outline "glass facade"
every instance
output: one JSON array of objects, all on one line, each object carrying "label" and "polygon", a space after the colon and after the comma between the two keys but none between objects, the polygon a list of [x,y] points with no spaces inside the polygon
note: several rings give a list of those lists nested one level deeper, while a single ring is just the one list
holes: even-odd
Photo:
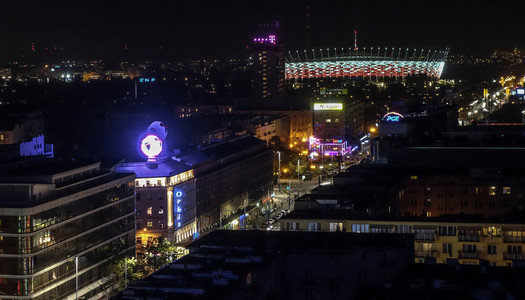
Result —
[{"label": "glass facade", "polygon": [[0,289],[3,299],[11,299],[9,295],[24,299],[59,299],[75,293],[76,287],[76,259],[78,256],[78,268],[79,290],[89,285],[90,291],[79,295],[87,298],[93,296],[107,288],[103,279],[108,275],[106,271],[108,265],[116,255],[127,255],[133,258],[135,251],[135,217],[134,174],[120,179],[108,180],[96,188],[82,191],[33,207],[19,210],[25,215],[0,215]]}]

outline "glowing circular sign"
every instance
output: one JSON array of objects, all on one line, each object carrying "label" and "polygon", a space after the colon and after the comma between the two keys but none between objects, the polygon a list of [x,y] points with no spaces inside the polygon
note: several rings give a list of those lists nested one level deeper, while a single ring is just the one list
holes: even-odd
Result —
[{"label": "glowing circular sign", "polygon": [[149,158],[154,158],[160,154],[162,150],[162,146],[163,144],[162,142],[157,136],[153,135],[148,135],[142,140],[141,145],[141,151]]}]

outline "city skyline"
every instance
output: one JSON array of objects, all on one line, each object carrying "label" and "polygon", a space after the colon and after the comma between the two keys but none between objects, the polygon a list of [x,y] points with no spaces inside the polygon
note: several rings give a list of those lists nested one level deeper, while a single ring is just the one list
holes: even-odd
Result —
[{"label": "city skyline", "polygon": [[248,56],[246,48],[261,23],[281,22],[281,34],[288,50],[328,47],[352,47],[354,43],[354,30],[357,30],[357,44],[362,47],[371,46],[443,49],[449,47],[455,52],[470,52],[489,51],[499,47],[508,49],[523,47],[523,39],[520,35],[519,19],[510,14],[512,3],[478,3],[471,1],[456,3],[449,1],[428,1],[421,3],[410,1],[397,2],[377,1],[373,2],[313,1],[300,0],[283,3],[272,1],[259,4],[249,4],[239,1],[220,3],[206,1],[173,3],[164,0],[151,3],[140,1],[114,1],[107,3],[96,1],[78,4],[59,1],[33,3],[22,1],[5,4],[0,14],[6,25],[0,28],[0,61],[17,58],[24,53],[31,53],[33,44],[37,52],[51,51],[65,49],[66,54],[74,53],[88,58],[120,55],[126,51],[149,59],[164,58],[215,58]]}]

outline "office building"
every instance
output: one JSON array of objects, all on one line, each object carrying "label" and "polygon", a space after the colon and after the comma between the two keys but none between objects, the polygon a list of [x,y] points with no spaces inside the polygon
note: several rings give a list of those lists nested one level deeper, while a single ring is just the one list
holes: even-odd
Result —
[{"label": "office building", "polygon": [[256,98],[267,98],[279,96],[285,92],[285,61],[284,44],[279,34],[279,23],[277,22],[274,24],[261,24],[259,35],[255,36],[250,44],[253,67],[253,96]]},{"label": "office building", "polygon": [[121,163],[116,168],[117,172],[132,172],[136,174],[137,212],[137,244],[146,244],[158,236],[163,235],[173,242],[184,243],[198,237],[200,233],[215,228],[229,226],[233,223],[244,228],[256,216],[249,213],[272,189],[272,169],[273,163],[271,150],[266,147],[266,143],[249,135],[245,135],[193,151],[183,152],[170,157],[160,157],[154,162],[141,162]]},{"label": "office building", "polygon": [[76,298],[91,299],[100,299],[113,293],[113,274],[107,273],[107,267],[116,259],[124,256],[135,257],[135,235],[134,174],[117,174],[110,170],[105,170],[99,162],[95,163],[39,158],[28,158],[0,166],[0,290],[2,299],[72,299]]}]

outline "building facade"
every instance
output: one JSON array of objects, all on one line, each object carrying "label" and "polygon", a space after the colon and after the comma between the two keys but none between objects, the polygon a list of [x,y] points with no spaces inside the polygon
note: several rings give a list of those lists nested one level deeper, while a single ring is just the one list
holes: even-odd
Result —
[{"label": "building facade", "polygon": [[52,299],[73,298],[77,295],[82,298],[105,298],[112,294],[112,275],[106,269],[116,259],[123,256],[135,257],[135,235],[134,174],[117,174],[102,169],[99,163],[83,163],[71,161],[38,159],[7,165],[0,168],[0,290],[2,299]]},{"label": "building facade", "polygon": [[294,217],[292,213],[289,217],[285,217],[278,221],[282,230],[305,231],[319,231],[323,232],[342,231],[358,233],[407,233],[414,234],[414,257],[416,263],[465,264],[500,266],[525,266],[525,223],[504,222],[500,220],[458,221],[458,218],[448,220],[436,218],[426,219],[418,218],[393,220],[360,220],[320,218],[308,218]]},{"label": "building facade", "polygon": [[265,27],[262,34],[253,38],[251,45],[253,69],[253,96],[256,98],[267,98],[279,96],[285,92],[285,61],[284,44],[276,33],[279,26],[275,26]]},{"label": "building facade", "polygon": [[245,207],[252,206],[272,189],[272,152],[266,146],[265,142],[248,135],[246,135],[194,151],[180,154],[175,157],[160,158],[155,164],[145,162],[121,163],[116,168],[117,172],[132,172],[136,174],[137,214],[137,245],[145,245],[156,237],[163,235],[173,242],[184,243],[198,237],[200,233],[213,228],[222,227],[234,219],[238,221],[249,222],[243,216]]}]

